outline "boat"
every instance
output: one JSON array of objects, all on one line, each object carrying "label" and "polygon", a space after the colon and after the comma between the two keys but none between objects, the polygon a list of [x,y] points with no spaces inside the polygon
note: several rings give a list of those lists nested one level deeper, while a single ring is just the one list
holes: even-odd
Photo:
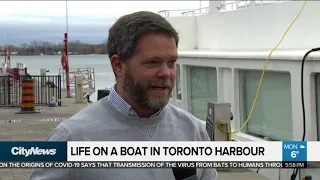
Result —
[{"label": "boat", "polygon": [[12,67],[11,64],[11,55],[10,48],[8,47],[6,47],[1,54],[5,55],[4,56],[4,61],[0,69],[0,76],[4,76],[8,75],[15,76],[20,75],[24,75],[25,71],[26,71],[25,66],[25,64],[19,63],[17,63],[16,67]]},{"label": "boat", "polygon": [[2,53],[0,53],[4,55],[4,62],[1,63],[0,72],[0,107],[7,106],[14,106],[19,104],[20,103],[19,94],[21,92],[20,89],[21,76],[25,76],[28,75],[26,66],[22,63],[18,63],[17,62],[16,67],[12,67],[11,64],[11,55],[10,48],[9,46],[5,48],[4,49]]},{"label": "boat", "polygon": [[[320,47],[320,27],[315,25],[320,11],[320,1],[256,1],[252,0],[231,2],[221,1],[210,1],[209,6],[191,10],[167,10],[159,11],[159,14],[165,17],[179,33],[180,39],[178,54],[176,83],[170,103],[191,113],[206,123],[207,109],[207,102],[221,102],[230,103],[233,116],[231,123],[233,131],[239,131],[232,134],[233,141],[255,141],[259,142],[272,141],[320,141],[320,52],[311,52],[305,61],[303,71],[303,85],[301,80],[302,59],[310,49]],[[257,169],[251,168],[250,170],[270,179],[290,179],[294,169]],[[309,175],[314,179],[320,179],[320,169],[300,169],[296,179]],[[303,120],[302,94],[303,89],[305,116],[305,124]],[[261,88],[257,91],[260,82]],[[261,82],[262,72],[264,72]]]}]

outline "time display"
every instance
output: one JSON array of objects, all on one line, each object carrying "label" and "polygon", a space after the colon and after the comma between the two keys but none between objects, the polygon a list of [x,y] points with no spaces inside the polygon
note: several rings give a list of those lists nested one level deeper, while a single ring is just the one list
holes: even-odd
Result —
[{"label": "time display", "polygon": [[307,163],[305,162],[283,162],[282,165],[283,163],[282,167],[285,168],[307,168]]}]

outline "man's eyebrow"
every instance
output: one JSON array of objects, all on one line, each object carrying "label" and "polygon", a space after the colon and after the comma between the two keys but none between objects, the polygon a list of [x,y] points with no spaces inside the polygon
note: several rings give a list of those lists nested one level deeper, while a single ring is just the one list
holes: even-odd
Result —
[{"label": "man's eyebrow", "polygon": [[[152,56],[150,57],[144,58],[143,61],[154,60],[160,60],[164,59],[158,56]],[[172,56],[171,55],[170,60],[177,60],[178,58],[178,56]]]},{"label": "man's eyebrow", "polygon": [[163,59],[158,56],[151,56],[153,57],[148,57],[143,59],[143,61],[154,60],[154,59],[159,60]]},{"label": "man's eyebrow", "polygon": [[[164,59],[158,56],[155,56],[150,59]],[[170,56],[169,59],[177,59],[179,57],[175,56]]]}]

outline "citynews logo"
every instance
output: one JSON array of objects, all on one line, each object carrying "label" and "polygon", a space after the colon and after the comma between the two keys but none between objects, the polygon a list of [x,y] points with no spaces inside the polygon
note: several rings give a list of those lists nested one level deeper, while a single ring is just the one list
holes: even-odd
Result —
[{"label": "citynews logo", "polygon": [[13,147],[11,150],[12,155],[22,155],[26,157],[30,156],[31,155],[55,155],[56,153],[56,149],[41,149],[38,147],[32,147],[28,149],[27,149],[23,147]]}]

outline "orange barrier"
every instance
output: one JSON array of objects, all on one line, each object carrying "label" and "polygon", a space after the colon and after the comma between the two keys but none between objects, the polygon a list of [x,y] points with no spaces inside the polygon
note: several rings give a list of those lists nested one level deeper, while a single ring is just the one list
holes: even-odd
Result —
[{"label": "orange barrier", "polygon": [[38,113],[40,112],[38,111],[36,111],[35,108],[35,97],[34,84],[35,84],[33,79],[22,79],[22,99],[20,107],[21,107],[21,111],[16,114]]}]

